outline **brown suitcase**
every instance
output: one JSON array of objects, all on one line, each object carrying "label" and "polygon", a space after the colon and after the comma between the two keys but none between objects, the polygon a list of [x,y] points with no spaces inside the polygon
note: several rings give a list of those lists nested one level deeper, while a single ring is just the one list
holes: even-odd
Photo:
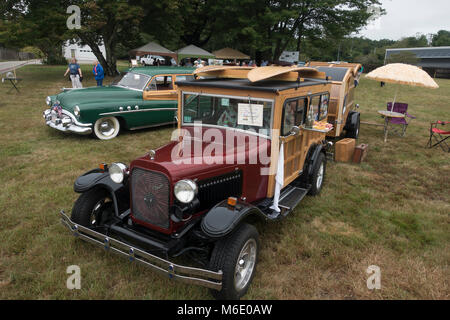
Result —
[{"label": "brown suitcase", "polygon": [[335,161],[340,162],[352,162],[354,152],[356,144],[356,139],[347,138],[337,142],[335,148]]},{"label": "brown suitcase", "polygon": [[361,144],[355,148],[355,151],[353,157],[353,162],[358,164],[363,162],[367,156],[368,152],[368,147],[370,147],[366,144]]}]

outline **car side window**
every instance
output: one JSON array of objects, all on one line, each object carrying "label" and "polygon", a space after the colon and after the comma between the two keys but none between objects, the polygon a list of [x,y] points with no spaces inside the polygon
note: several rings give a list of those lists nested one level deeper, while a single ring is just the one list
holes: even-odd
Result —
[{"label": "car side window", "polygon": [[327,118],[328,114],[329,96],[329,94],[323,94],[321,97],[321,103],[320,107],[319,116],[318,120],[320,121],[326,118]]},{"label": "car side window", "polygon": [[331,96],[327,93],[323,93],[325,94],[318,95],[311,97],[311,105],[313,112],[313,116],[314,120],[319,121],[321,121],[327,118],[328,114],[328,109],[330,97]]},{"label": "car side window", "polygon": [[282,136],[288,136],[293,126],[300,126],[304,124],[306,111],[307,102],[306,98],[296,98],[294,99],[290,99],[286,101],[284,106],[283,113]]},{"label": "car side window", "polygon": [[152,80],[148,87],[150,91],[158,91],[169,90],[173,90],[172,76],[157,76]]},{"label": "car side window", "polygon": [[314,121],[319,119],[319,112],[321,100],[321,96],[319,95],[311,97],[310,107],[312,110],[314,118],[313,116]]}]

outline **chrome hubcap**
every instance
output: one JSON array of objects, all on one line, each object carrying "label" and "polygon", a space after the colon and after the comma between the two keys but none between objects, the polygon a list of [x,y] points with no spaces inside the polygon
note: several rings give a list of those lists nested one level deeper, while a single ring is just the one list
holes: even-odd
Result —
[{"label": "chrome hubcap", "polygon": [[324,169],[324,165],[322,162],[318,172],[317,182],[316,185],[317,189],[320,189],[321,186],[323,181]]},{"label": "chrome hubcap", "polygon": [[102,209],[105,203],[105,199],[102,199],[95,205],[91,213],[90,220],[91,226],[95,226],[97,224],[97,220]]},{"label": "chrome hubcap", "polygon": [[109,136],[113,134],[115,130],[115,128],[114,123],[110,120],[109,119],[104,121],[100,124],[100,132],[105,136]]},{"label": "chrome hubcap", "polygon": [[234,284],[237,291],[241,290],[247,286],[253,273],[256,261],[256,257],[257,245],[255,239],[249,239],[245,244],[242,249],[238,257],[235,269]]}]

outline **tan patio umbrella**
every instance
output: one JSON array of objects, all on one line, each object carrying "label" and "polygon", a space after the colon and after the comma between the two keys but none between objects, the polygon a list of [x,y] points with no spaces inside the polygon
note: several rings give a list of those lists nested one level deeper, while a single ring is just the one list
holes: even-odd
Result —
[{"label": "tan patio umbrella", "polygon": [[[439,88],[438,84],[424,71],[416,66],[405,64],[397,63],[389,64],[382,67],[378,68],[366,75],[366,78],[382,82],[399,84],[406,85],[423,87],[428,88],[435,89]],[[394,106],[397,95],[396,93],[392,106]]]}]

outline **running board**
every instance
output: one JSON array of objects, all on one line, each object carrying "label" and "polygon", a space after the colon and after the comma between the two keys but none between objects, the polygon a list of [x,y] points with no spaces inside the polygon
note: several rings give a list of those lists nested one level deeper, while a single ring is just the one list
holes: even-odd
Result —
[{"label": "running board", "polygon": [[307,189],[291,186],[287,186],[289,187],[285,188],[280,196],[279,206],[282,210],[281,215],[285,216],[295,209],[295,208],[303,199],[307,194],[309,191],[309,189]]},{"label": "running board", "polygon": [[258,206],[266,215],[269,220],[276,220],[282,218],[286,216],[295,209],[295,208],[309,192],[311,185],[295,184],[291,184],[285,188],[281,191],[280,198],[278,206],[281,210],[280,213],[270,208],[273,203],[273,198],[268,198],[261,202]]}]

